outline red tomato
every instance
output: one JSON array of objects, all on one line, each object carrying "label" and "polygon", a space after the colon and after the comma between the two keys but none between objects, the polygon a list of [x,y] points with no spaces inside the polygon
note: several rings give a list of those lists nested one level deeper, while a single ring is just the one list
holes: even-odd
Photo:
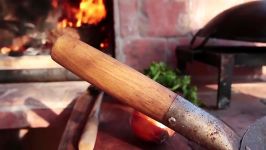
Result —
[{"label": "red tomato", "polygon": [[149,117],[137,111],[134,111],[132,114],[131,123],[131,127],[136,136],[145,141],[158,143],[162,143],[165,141],[175,133],[174,131],[160,123]]}]

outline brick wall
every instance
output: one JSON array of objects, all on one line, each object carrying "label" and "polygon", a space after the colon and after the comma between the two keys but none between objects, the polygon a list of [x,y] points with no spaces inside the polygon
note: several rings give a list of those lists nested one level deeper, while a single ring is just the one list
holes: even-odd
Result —
[{"label": "brick wall", "polygon": [[[115,20],[116,51],[116,58],[140,71],[149,66],[150,63],[154,61],[163,61],[173,66],[177,65],[176,64],[175,52],[174,50],[177,45],[187,45],[193,34],[214,16],[226,9],[233,6],[251,0],[198,0],[114,0]],[[189,71],[193,76],[198,77],[206,76],[206,74],[214,77],[216,70],[209,66],[197,63],[194,63],[189,66]],[[258,69],[248,69],[248,71],[242,70],[236,72],[241,75],[251,74],[251,76],[259,73]]]}]

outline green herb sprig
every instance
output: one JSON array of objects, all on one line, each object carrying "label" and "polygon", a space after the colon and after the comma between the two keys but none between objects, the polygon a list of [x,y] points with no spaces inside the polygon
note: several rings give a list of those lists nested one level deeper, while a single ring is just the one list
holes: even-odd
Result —
[{"label": "green herb sprig", "polygon": [[202,106],[202,104],[200,100],[198,99],[197,94],[197,89],[196,87],[191,85],[191,80],[190,76],[186,75],[185,76],[181,76],[179,71],[178,70],[174,70],[169,67],[164,63],[163,62],[160,62],[156,63],[152,63],[148,69],[145,69],[144,73],[149,77],[159,83],[173,91],[176,92],[182,93],[184,97],[194,104],[198,106]]}]

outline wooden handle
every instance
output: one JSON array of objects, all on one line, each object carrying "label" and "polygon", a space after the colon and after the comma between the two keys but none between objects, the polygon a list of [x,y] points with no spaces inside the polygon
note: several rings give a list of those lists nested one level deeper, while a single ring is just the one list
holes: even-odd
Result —
[{"label": "wooden handle", "polygon": [[57,62],[83,79],[98,87],[107,93],[111,95],[132,107],[155,119],[159,121],[163,119],[164,115],[169,108],[176,95],[175,93],[157,83],[144,75],[129,67],[121,63],[113,58],[90,46],[78,40],[65,35],[58,38],[53,47],[51,54],[52,58]]}]

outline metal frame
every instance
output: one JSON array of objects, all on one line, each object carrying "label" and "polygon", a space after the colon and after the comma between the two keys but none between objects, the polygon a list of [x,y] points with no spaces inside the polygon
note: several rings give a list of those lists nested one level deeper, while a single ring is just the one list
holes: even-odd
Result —
[{"label": "metal frame", "polygon": [[195,60],[216,67],[218,70],[218,81],[217,102],[217,107],[220,109],[226,108],[230,104],[231,94],[231,88],[233,72],[233,67],[254,66],[259,66],[266,65],[266,47],[240,47],[242,46],[234,47],[223,47],[214,46],[212,47],[203,47],[199,49],[195,50],[188,47],[176,47],[176,53],[178,64],[178,68],[181,72],[185,72],[187,63]]}]

